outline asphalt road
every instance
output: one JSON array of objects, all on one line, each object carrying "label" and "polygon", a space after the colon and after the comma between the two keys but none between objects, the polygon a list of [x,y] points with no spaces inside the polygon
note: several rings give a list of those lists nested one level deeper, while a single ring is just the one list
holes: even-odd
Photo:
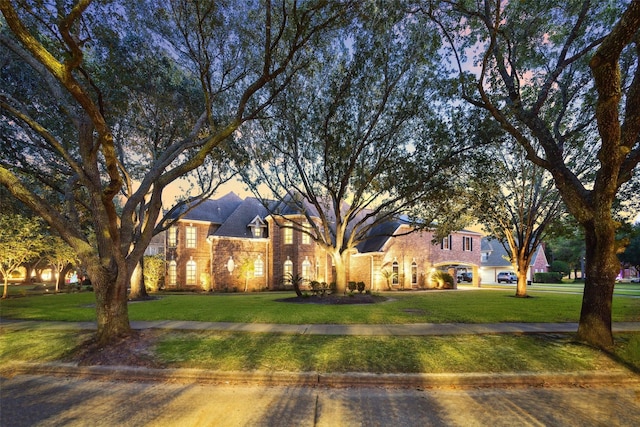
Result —
[{"label": "asphalt road", "polygon": [[18,375],[12,378],[0,377],[0,425],[4,427],[37,426],[352,426],[638,426],[640,421],[640,385],[585,387],[557,387],[478,389],[435,389],[431,390],[378,388],[267,387],[230,385],[226,386],[191,383],[107,381],[70,377],[64,378],[42,375]]}]

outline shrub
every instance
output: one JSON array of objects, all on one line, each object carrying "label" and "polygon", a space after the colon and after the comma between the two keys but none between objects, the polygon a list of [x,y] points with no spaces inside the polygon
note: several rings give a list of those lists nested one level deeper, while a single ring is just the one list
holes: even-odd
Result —
[{"label": "shrub", "polygon": [[211,283],[211,279],[209,275],[205,273],[201,273],[200,276],[200,283],[203,291],[208,292],[212,291]]},{"label": "shrub", "polygon": [[432,273],[430,279],[432,284],[432,288],[445,289],[453,289],[454,285],[454,281],[452,276],[448,273],[444,271],[440,270],[436,270],[436,271]]},{"label": "shrub", "polygon": [[358,281],[356,285],[359,293],[363,293],[365,289],[366,286],[364,282],[362,281]]},{"label": "shrub", "polygon": [[354,292],[357,288],[357,285],[355,281],[349,281],[348,284],[348,288],[350,292]]},{"label": "shrub", "polygon": [[556,272],[539,272],[534,274],[534,283],[561,283],[563,277],[562,273]]},{"label": "shrub", "polygon": [[162,255],[144,256],[144,279],[145,285],[148,291],[155,292],[163,287],[164,277],[165,262]]},{"label": "shrub", "polygon": [[570,274],[571,270],[571,269],[568,263],[564,261],[557,260],[552,262],[550,268],[550,272],[555,272],[560,273],[563,275],[561,276],[566,276]]}]

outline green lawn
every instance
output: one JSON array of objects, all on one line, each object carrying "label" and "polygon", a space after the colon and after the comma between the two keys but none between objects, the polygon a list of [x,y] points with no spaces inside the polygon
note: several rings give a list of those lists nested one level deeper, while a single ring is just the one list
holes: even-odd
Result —
[{"label": "green lawn", "polygon": [[568,337],[540,335],[533,336],[497,335],[450,336],[432,337],[371,337],[250,334],[201,332],[169,334],[158,343],[157,354],[162,361],[173,367],[197,367],[221,370],[240,370],[397,373],[498,372],[549,372],[615,369],[620,368],[601,352],[570,341]]},{"label": "green lawn", "polygon": [[[375,337],[232,333],[211,332],[157,331],[156,343],[152,348],[153,358],[168,368],[184,367],[225,371],[248,371],[287,372],[305,371],[326,372],[417,373],[456,373],[483,372],[487,373],[593,371],[619,370],[626,366],[633,366],[636,370],[640,369],[640,333],[616,335],[615,353],[618,363],[603,352],[573,342],[570,335],[484,335],[421,337]],[[75,349],[91,337],[91,333],[66,330],[0,330],[0,359],[5,363],[18,360],[35,362],[68,360]]]},{"label": "green lawn", "polygon": [[[283,303],[275,300],[293,296],[293,293],[272,293],[185,295],[161,294],[156,300],[129,303],[130,320],[180,320],[228,322],[309,324],[325,323],[354,324],[448,323],[453,322],[474,323],[525,322],[578,322],[582,295],[573,294],[529,291],[532,298],[513,298],[513,291],[491,290],[466,290],[458,291],[406,293],[401,292],[385,293],[389,300],[375,305],[323,305]],[[95,321],[94,299],[92,292],[11,298],[0,302],[0,315],[5,318],[72,321]],[[614,297],[613,310],[613,321],[640,321],[640,298]]]},{"label": "green lawn", "polygon": [[[166,366],[229,370],[407,373],[474,372],[567,371],[620,369],[621,365],[602,352],[572,342],[572,335],[484,335],[429,337],[376,337],[233,333],[210,332],[159,331],[153,351],[155,359]],[[387,293],[388,301],[373,305],[344,305],[336,306],[283,303],[275,300],[293,296],[293,293],[267,293],[188,295],[163,294],[153,301],[129,303],[130,320],[179,320],[276,323],[329,323],[358,324],[432,322],[577,322],[582,296],[574,294],[530,291],[532,298],[515,299],[511,290],[467,290],[460,291],[406,293],[402,292]],[[23,331],[5,329],[0,331],[0,359],[5,360],[49,361],[68,360],[70,354],[93,334],[86,332],[40,330]],[[0,301],[0,315],[4,318],[75,321],[95,321],[94,298],[92,292],[19,297]],[[616,335],[615,358],[640,370],[640,333]],[[640,321],[640,298],[614,297],[613,321]]]}]

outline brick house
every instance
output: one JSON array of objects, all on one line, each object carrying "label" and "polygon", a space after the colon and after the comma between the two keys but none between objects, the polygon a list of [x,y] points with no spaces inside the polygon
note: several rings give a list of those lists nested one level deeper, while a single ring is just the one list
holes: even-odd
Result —
[{"label": "brick house", "polygon": [[[335,274],[330,256],[295,224],[305,224],[306,218],[298,212],[285,207],[275,216],[270,214],[258,199],[249,197],[243,200],[232,192],[218,199],[205,201],[184,215],[166,234],[167,275],[165,281],[167,288],[183,288],[249,291],[281,288],[289,274],[321,282],[332,282]],[[445,269],[455,277],[458,272],[472,272],[476,286],[480,261],[480,234],[470,231],[459,231],[434,244],[432,231],[424,231],[405,235],[411,225],[401,221],[383,224],[371,230],[371,236],[354,249],[347,261],[348,281],[364,281],[367,289],[384,290],[389,286],[394,289],[424,288],[428,275],[435,269]]]},{"label": "brick house", "polygon": [[471,231],[464,230],[453,233],[434,243],[435,238],[433,231],[420,231],[407,234],[411,226],[405,222],[399,221],[380,225],[387,230],[371,230],[379,236],[363,242],[358,246],[358,252],[352,255],[351,273],[367,284],[372,283],[372,290],[401,289],[412,289],[428,287],[428,275],[436,269],[448,271],[455,279],[461,273],[472,273],[473,285],[478,285],[478,270],[480,258],[480,246],[481,234]]}]

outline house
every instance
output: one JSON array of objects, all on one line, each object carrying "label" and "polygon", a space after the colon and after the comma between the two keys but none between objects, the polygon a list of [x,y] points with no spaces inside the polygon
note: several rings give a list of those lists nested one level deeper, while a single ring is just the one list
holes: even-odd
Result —
[{"label": "house", "polygon": [[479,245],[482,235],[472,231],[465,230],[453,233],[434,243],[435,236],[433,231],[419,231],[407,234],[411,227],[407,222],[396,221],[380,225],[371,232],[376,236],[357,245],[358,252],[351,256],[351,274],[366,282],[374,290],[423,288],[428,286],[427,280],[430,272],[439,269],[447,271],[455,278],[462,272],[472,272],[473,282],[477,287],[480,252]]},{"label": "house", "polygon": [[[481,242],[481,260],[480,277],[481,283],[497,283],[497,276],[499,272],[515,272],[511,264],[506,250],[498,240],[484,237]],[[544,250],[544,246],[540,245],[536,250],[527,274],[527,280],[533,281],[535,273],[542,272],[547,272],[549,265]]]},{"label": "house", "polygon": [[[232,192],[220,198],[206,200],[187,212],[181,212],[182,216],[166,233],[166,250],[167,272],[165,283],[168,288],[196,288],[220,290],[249,291],[280,288],[292,276],[329,283],[334,282],[335,272],[331,256],[296,224],[308,224],[306,215],[284,204],[270,205],[271,211],[278,211],[278,215],[271,215],[258,199],[250,197],[242,199]],[[428,275],[436,269],[448,270],[454,277],[460,272],[473,272],[474,283],[478,285],[482,234],[470,231],[458,231],[435,243],[433,231],[424,231],[407,234],[411,226],[407,221],[398,220],[385,223],[371,229],[368,238],[351,251],[346,264],[348,281],[364,281],[367,289],[377,290],[394,289],[412,289],[425,287]],[[318,214],[308,206],[310,218],[317,218]]]}]

